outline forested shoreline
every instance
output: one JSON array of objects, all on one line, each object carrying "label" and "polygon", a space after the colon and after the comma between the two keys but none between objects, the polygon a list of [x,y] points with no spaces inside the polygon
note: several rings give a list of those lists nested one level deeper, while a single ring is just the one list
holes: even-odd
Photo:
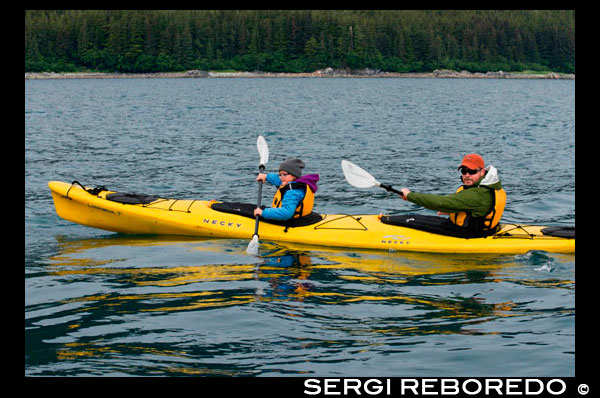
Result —
[{"label": "forested shoreline", "polygon": [[73,72],[92,71],[110,73],[163,73],[189,71],[260,71],[268,73],[310,73],[320,70],[370,70],[393,73],[423,73],[438,70],[467,71],[473,73],[485,73],[489,71],[520,72],[530,70],[575,74],[575,12],[554,10],[533,11],[529,10],[434,11],[428,10],[168,10],[25,10],[25,72]]}]

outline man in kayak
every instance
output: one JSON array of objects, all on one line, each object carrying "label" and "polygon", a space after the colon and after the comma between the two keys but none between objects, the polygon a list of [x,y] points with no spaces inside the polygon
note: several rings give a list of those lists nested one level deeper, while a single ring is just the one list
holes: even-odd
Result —
[{"label": "man in kayak", "polygon": [[279,169],[279,173],[259,174],[256,179],[258,181],[267,182],[278,187],[273,200],[272,207],[263,209],[257,207],[254,211],[254,216],[260,216],[266,219],[280,220],[284,221],[293,218],[298,218],[306,216],[312,212],[314,204],[314,196],[317,190],[316,184],[319,179],[319,174],[309,174],[302,177],[302,170],[305,166],[304,162],[297,158],[289,158],[280,164]]},{"label": "man in kayak", "polygon": [[494,233],[497,229],[506,204],[506,193],[502,187],[496,168],[490,165],[486,168],[483,158],[477,154],[469,154],[464,157],[459,167],[463,184],[454,194],[442,195],[427,194],[412,192],[407,188],[401,189],[403,199],[432,210],[436,210],[440,214],[450,215],[450,221],[455,224],[475,233],[485,235]]}]

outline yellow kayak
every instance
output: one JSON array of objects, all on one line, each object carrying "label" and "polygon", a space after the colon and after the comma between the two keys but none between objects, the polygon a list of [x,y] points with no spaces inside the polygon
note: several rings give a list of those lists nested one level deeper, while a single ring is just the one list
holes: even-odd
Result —
[{"label": "yellow kayak", "polygon": [[[389,223],[394,217],[383,218],[374,214],[355,215],[337,214],[313,214],[303,223],[293,225],[261,219],[258,232],[261,240],[299,243],[311,245],[368,249],[446,253],[522,253],[532,250],[567,253],[575,253],[574,228],[553,227],[513,224],[502,224],[498,233],[486,237],[468,238],[445,235]],[[71,183],[51,181],[49,185],[57,213],[61,218],[83,225],[121,233],[137,234],[182,235],[210,237],[251,239],[254,233],[255,219],[244,212],[243,204],[225,204],[215,201],[167,199],[145,195],[125,194],[100,188],[91,189],[76,182]]]}]

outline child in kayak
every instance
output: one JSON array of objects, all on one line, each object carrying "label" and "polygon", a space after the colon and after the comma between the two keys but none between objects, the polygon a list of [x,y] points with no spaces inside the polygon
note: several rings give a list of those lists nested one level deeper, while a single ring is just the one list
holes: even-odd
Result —
[{"label": "child in kayak", "polygon": [[273,200],[272,207],[263,209],[257,207],[254,211],[254,216],[260,216],[266,219],[280,220],[284,221],[294,218],[298,218],[309,215],[312,212],[314,204],[314,196],[317,190],[316,184],[319,179],[319,174],[309,174],[302,177],[302,170],[305,166],[304,162],[297,158],[289,158],[280,164],[279,169],[279,173],[259,174],[256,179],[257,181],[266,182],[278,187]]},{"label": "child in kayak", "polygon": [[477,154],[469,154],[464,157],[462,162],[458,168],[461,172],[461,180],[463,184],[454,194],[442,195],[427,194],[412,192],[407,188],[401,189],[403,199],[432,210],[437,210],[440,215],[445,214],[450,216],[450,221],[454,224],[465,228],[472,232],[486,235],[496,231],[506,203],[506,194],[501,185],[497,170],[491,165],[486,167],[483,158]]}]

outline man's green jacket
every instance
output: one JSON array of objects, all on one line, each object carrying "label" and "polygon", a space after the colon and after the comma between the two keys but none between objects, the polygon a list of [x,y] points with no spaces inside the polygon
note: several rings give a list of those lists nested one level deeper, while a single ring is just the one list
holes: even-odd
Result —
[{"label": "man's green jacket", "polygon": [[448,213],[457,213],[461,211],[465,211],[475,217],[483,217],[491,212],[494,201],[494,193],[492,190],[498,190],[502,188],[498,173],[494,166],[488,166],[486,175],[484,176],[472,186],[463,186],[464,189],[456,193],[445,195],[426,194],[413,192],[408,193],[406,200],[432,210]]}]

